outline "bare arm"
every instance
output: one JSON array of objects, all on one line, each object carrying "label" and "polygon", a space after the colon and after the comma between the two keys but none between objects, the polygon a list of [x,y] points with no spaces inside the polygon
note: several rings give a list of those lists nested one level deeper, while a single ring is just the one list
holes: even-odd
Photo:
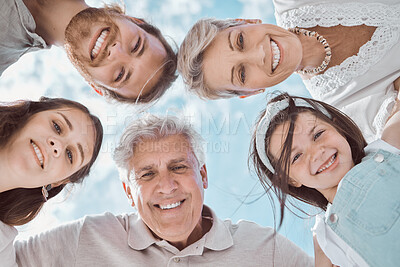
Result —
[{"label": "bare arm", "polygon": [[[400,106],[399,95],[395,105],[395,107],[393,111],[393,115],[389,118],[385,125],[382,135],[382,140],[383,140],[388,143],[397,148],[400,149]],[[395,81],[394,82],[395,90],[399,91],[400,87],[400,77]]]},{"label": "bare arm", "polygon": [[399,91],[400,87],[400,77],[398,78],[393,82],[394,84],[395,90],[399,92],[400,90]]}]

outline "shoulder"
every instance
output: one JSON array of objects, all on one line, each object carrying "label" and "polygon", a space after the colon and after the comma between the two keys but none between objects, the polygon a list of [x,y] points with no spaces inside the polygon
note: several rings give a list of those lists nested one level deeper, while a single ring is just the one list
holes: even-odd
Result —
[{"label": "shoulder", "polygon": [[273,235],[274,231],[271,227],[264,227],[254,222],[245,220],[240,220],[236,223],[232,223],[231,219],[226,219],[225,221],[224,219],[224,223],[229,229],[233,236],[234,235],[246,234],[247,233],[256,235],[258,234],[254,232],[261,232],[265,234],[272,235]]},{"label": "shoulder", "polygon": [[125,214],[115,215],[109,212],[106,212],[102,214],[86,216],[81,220],[82,222],[83,227],[88,228],[88,227],[97,230],[101,231],[105,229],[113,228],[117,227],[118,228],[122,228],[126,229],[127,226],[129,221],[129,217],[132,216],[137,216],[134,214],[130,214],[132,215]]},{"label": "shoulder", "polygon": [[366,154],[368,154],[376,152],[381,149],[382,150],[389,152],[393,154],[400,154],[400,149],[397,148],[388,143],[381,139],[377,139],[366,146],[365,149],[364,148]]},{"label": "shoulder", "polygon": [[239,220],[235,225],[229,220],[225,220],[224,223],[229,229],[235,242],[243,242],[248,246],[249,242],[255,246],[259,245],[265,248],[265,246],[286,246],[287,244],[294,245],[293,243],[283,236],[276,232],[273,228],[269,227],[265,227],[258,224],[254,222],[243,220]]},{"label": "shoulder", "polygon": [[303,250],[285,237],[276,232],[272,227],[265,227],[251,221],[241,220],[234,224],[229,220],[225,220],[224,222],[231,232],[235,246],[243,246],[243,250],[246,251],[250,250],[259,257],[268,256],[268,257],[274,254],[274,262],[280,266],[312,266],[313,262],[312,258],[306,254]]}]

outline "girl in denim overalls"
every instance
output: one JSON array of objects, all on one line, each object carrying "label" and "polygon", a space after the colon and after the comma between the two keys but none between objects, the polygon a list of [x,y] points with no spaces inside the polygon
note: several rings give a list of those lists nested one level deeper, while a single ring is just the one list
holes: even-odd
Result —
[{"label": "girl in denim overalls", "polygon": [[363,266],[398,266],[400,259],[400,220],[400,196],[398,192],[400,185],[400,112],[396,113],[387,123],[381,138],[367,145],[360,130],[351,119],[341,112],[328,104],[311,99],[290,96],[285,93],[272,99],[258,121],[253,140],[252,157],[257,173],[264,188],[275,192],[280,203],[281,216],[279,225],[282,224],[287,195],[323,209],[326,213],[318,216],[314,228],[314,241],[316,265]]}]

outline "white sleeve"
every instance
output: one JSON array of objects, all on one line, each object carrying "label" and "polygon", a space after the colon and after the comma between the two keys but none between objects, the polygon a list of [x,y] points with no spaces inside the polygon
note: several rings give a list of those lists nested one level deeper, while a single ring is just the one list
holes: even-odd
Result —
[{"label": "white sleeve", "polygon": [[46,266],[74,266],[78,247],[80,234],[84,220],[80,220],[63,225],[29,238],[28,240],[16,241],[14,245],[16,252],[16,259],[19,266],[39,266],[37,267]]},{"label": "white sleeve", "polygon": [[15,254],[15,250],[13,244],[13,242],[18,232],[14,227],[7,225],[0,221],[0,259],[1,265],[6,267],[17,266],[16,261]]}]

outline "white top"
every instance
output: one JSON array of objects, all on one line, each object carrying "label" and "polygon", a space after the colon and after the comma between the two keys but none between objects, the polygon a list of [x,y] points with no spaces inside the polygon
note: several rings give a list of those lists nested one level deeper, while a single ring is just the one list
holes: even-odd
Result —
[{"label": "white top", "polygon": [[361,47],[357,55],[347,58],[340,65],[328,68],[324,74],[317,75],[308,80],[303,81],[313,98],[326,102],[341,110],[351,117],[361,129],[368,143],[380,138],[385,123],[394,105],[397,94],[392,83],[400,76],[400,0],[366,0],[348,3],[347,0],[326,0],[322,1],[304,0],[273,0],[276,9],[275,14],[278,25],[287,28],[299,27],[306,28],[317,26],[330,27],[338,25],[351,26],[363,25],[375,26],[376,30],[370,40]]},{"label": "white top", "polygon": [[205,266],[313,266],[313,260],[302,250],[286,238],[278,234],[274,235],[274,230],[269,227],[262,227],[253,222],[243,221],[234,224],[229,220],[219,220],[212,210],[204,205],[203,216],[214,218],[211,229],[199,240],[180,251],[165,240],[157,239],[136,213],[116,216],[110,213],[96,216],[87,216],[83,219],[58,227],[30,238],[26,241],[17,241],[12,244],[17,232],[15,228],[7,226],[0,222],[0,266],[17,266],[42,267],[46,266],[57,267],[88,266],[92,267],[111,266]]},{"label": "white top", "polygon": [[[355,251],[332,230],[327,223],[330,212],[331,204],[328,204],[325,214],[317,214],[315,224],[312,230],[316,236],[318,243],[325,254],[331,261],[333,265],[334,264],[343,267],[348,267],[369,266],[357,252]],[[377,151],[380,149],[382,149],[395,154],[400,154],[400,150],[394,147],[382,140],[378,139],[367,146],[365,149],[366,154]],[[340,182],[337,189],[339,189],[341,182]]]}]

